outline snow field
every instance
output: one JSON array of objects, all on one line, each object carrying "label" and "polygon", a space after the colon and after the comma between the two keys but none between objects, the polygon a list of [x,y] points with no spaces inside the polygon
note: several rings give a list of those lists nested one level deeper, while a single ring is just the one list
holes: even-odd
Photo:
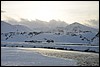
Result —
[{"label": "snow field", "polygon": [[[71,45],[72,43],[71,44],[70,43],[69,44],[67,42],[66,45],[62,45],[65,43],[62,44],[58,42],[58,43],[56,42],[56,43],[45,43],[45,42],[44,43],[26,43],[26,42],[1,42],[1,45],[3,47],[5,46],[5,47],[28,47],[28,48],[53,48],[53,49],[64,49],[64,50],[77,50],[77,51],[85,51],[88,50],[88,51],[92,51],[92,52],[99,52],[99,46],[89,46],[89,45],[85,45],[83,44],[83,45],[77,45],[77,43],[76,44]],[[59,44],[58,43],[59,43]],[[68,45],[67,44],[68,44]]]},{"label": "snow field", "polygon": [[19,48],[13,47],[14,48],[10,47],[1,47],[1,66],[77,66],[77,61],[76,60],[68,59],[64,60],[66,59],[57,58],[55,57],[56,58],[52,57],[44,56],[34,51],[32,51],[24,50],[18,47]]},{"label": "snow field", "polygon": [[29,49],[25,48],[21,48],[23,49],[31,51],[35,51],[43,55],[48,56],[61,58],[68,59],[73,59],[78,61],[77,64],[79,66],[99,66],[99,54],[97,53],[93,53],[83,52],[73,51],[59,50],[51,49],[37,48],[32,49],[34,48],[27,48]]}]

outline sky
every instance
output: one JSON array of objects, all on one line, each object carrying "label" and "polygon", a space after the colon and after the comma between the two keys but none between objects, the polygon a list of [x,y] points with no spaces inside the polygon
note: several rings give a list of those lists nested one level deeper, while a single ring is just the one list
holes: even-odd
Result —
[{"label": "sky", "polygon": [[69,24],[76,22],[83,23],[83,24],[87,24],[94,25],[94,24],[98,25],[99,24],[98,20],[99,22],[99,1],[1,1],[1,19],[4,20],[9,20],[11,18],[16,19],[14,20],[20,21],[20,18],[28,19],[29,20],[33,20],[37,19],[45,21],[49,21],[53,19],[57,20],[61,20],[64,21]]}]

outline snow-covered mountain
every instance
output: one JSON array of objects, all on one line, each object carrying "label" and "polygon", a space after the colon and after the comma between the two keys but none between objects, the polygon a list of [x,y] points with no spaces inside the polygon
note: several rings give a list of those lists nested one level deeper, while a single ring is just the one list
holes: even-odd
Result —
[{"label": "snow-covered mountain", "polygon": [[2,34],[4,32],[15,32],[20,31],[18,32],[25,31],[31,31],[31,29],[25,26],[21,25],[12,25],[4,21],[1,21],[1,30]]},{"label": "snow-covered mountain", "polygon": [[[70,43],[84,43],[96,45],[99,45],[99,37],[96,36],[96,34],[97,34],[99,30],[89,27],[86,26],[78,23],[76,22],[65,27],[56,27],[52,29],[54,30],[47,30],[51,32],[47,32],[39,31],[38,32],[34,30],[30,31],[29,31],[30,29],[25,26],[19,25],[12,25],[7,23],[3,21],[1,23],[1,41],[10,41],[17,42],[15,41],[20,42],[18,41],[22,42],[35,40],[40,41],[46,42],[44,41],[49,40],[54,40],[54,42]],[[37,21],[39,21],[38,19]],[[54,20],[53,21],[54,23]]]},{"label": "snow-covered mountain", "polygon": [[64,27],[57,27],[51,31],[54,32],[58,32],[59,34],[63,34],[62,33],[66,35],[77,34],[77,35],[85,33],[87,34],[88,33],[92,33],[96,34],[99,30],[91,27],[86,26],[82,24],[76,22],[74,23],[73,23]]},{"label": "snow-covered mountain", "polygon": [[65,30],[67,31],[65,32],[72,32],[76,33],[87,32],[98,32],[98,30],[94,28],[83,25],[79,23],[76,22],[71,24],[67,26],[66,26]]},{"label": "snow-covered mountain", "polygon": [[99,31],[91,40],[93,41],[90,43],[94,44],[98,44],[99,46]]}]

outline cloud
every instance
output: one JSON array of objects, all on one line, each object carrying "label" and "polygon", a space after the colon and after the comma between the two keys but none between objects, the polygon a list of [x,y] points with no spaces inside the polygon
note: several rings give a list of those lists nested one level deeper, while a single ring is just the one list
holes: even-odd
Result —
[{"label": "cloud", "polygon": [[99,28],[99,19],[95,20],[97,19],[89,19],[91,20],[86,20],[87,23],[85,23],[95,28]]},{"label": "cloud", "polygon": [[18,25],[19,24],[18,21],[11,17],[5,16],[7,19],[6,21],[11,24],[14,25]]},{"label": "cloud", "polygon": [[92,24],[97,25],[99,25],[99,20],[92,19],[90,20],[86,20]]},{"label": "cloud", "polygon": [[20,18],[20,21],[16,21],[16,20],[10,17],[7,18],[9,19],[8,22],[14,25],[18,24],[16,25],[20,24],[18,25],[23,25],[28,27],[32,29],[33,30],[44,30],[45,31],[46,30],[53,29],[57,27],[63,27],[67,26],[67,23],[63,21],[57,20],[59,21],[53,20],[48,21],[50,22],[39,20],[40,19],[33,20],[29,20],[24,18]]}]

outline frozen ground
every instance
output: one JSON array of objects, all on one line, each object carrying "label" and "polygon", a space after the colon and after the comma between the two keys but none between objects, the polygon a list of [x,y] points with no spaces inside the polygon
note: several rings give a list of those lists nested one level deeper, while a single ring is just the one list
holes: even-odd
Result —
[{"label": "frozen ground", "polygon": [[[77,60],[68,59],[64,59],[55,57],[50,57],[41,55],[41,54],[36,52],[36,50],[29,50],[31,51],[25,49],[32,49],[30,48],[24,48],[16,47],[18,48],[14,47],[1,47],[1,66],[77,66]],[[33,49],[35,49],[34,47]],[[24,49],[26,50],[23,50]]]},{"label": "frozen ground", "polygon": [[1,47],[1,65],[4,66],[99,66],[99,54],[97,53],[92,53],[82,52],[74,51],[58,50],[52,49],[36,48],[24,48],[16,47],[18,48],[14,47]]},{"label": "frozen ground", "polygon": [[77,64],[79,66],[99,66],[99,53],[95,53],[83,52],[73,51],[59,50],[51,49],[37,48],[33,49],[35,48],[21,48],[23,49],[31,51],[29,50],[34,51],[41,53],[42,55],[49,56],[62,58],[67,59],[73,59],[78,61]]},{"label": "frozen ground", "polygon": [[[32,47],[41,48],[56,48],[54,49],[61,48],[67,50],[73,49],[74,50],[83,51],[87,50],[90,51],[99,52],[99,46],[92,46],[84,44],[76,43],[64,43],[60,42],[50,43],[44,43],[46,42],[42,43],[34,43],[20,42],[5,42],[1,41],[1,46],[4,47],[4,46],[9,47],[23,47],[34,48]],[[74,45],[71,45],[72,44]],[[79,44],[81,45],[78,45]]]},{"label": "frozen ground", "polygon": [[[80,50],[78,51],[82,50],[86,50],[87,49],[92,50],[96,50],[94,51],[99,52],[99,46],[95,46],[81,45],[65,45],[53,43],[33,43],[17,42],[1,42],[1,65],[4,66],[10,66],[8,65],[13,66],[78,66],[76,65],[81,66],[99,66],[99,53],[84,52],[72,51],[66,50],[66,48],[69,49]],[[49,47],[60,48],[64,48],[65,50],[49,49],[44,49],[44,47]],[[33,48],[34,46],[38,48]]]}]

